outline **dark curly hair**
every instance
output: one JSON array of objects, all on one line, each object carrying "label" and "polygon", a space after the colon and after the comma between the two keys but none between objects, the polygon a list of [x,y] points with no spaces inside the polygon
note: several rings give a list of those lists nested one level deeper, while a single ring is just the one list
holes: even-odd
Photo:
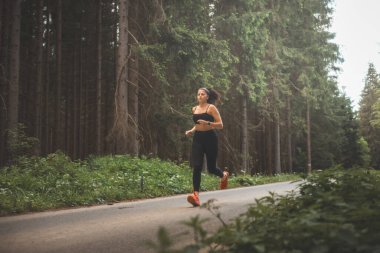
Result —
[{"label": "dark curly hair", "polygon": [[205,91],[208,95],[209,97],[207,101],[207,103],[211,104],[215,104],[214,105],[220,102],[221,95],[215,90],[211,88],[201,87],[203,88],[199,88]]}]

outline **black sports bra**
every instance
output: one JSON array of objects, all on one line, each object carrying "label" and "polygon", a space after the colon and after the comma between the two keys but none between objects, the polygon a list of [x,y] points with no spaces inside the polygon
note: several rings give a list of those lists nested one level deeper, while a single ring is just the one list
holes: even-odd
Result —
[{"label": "black sports bra", "polygon": [[207,121],[214,122],[215,120],[213,116],[207,113],[207,111],[210,105],[207,108],[205,113],[195,114],[193,112],[193,120],[195,124],[200,124],[197,121],[201,119]]}]

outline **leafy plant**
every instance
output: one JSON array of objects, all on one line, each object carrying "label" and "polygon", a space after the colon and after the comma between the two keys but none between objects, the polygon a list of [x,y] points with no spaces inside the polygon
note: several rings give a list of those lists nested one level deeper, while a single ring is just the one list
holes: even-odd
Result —
[{"label": "leafy plant", "polygon": [[28,156],[32,155],[36,152],[36,148],[39,141],[37,138],[28,136],[26,132],[26,126],[23,124],[19,123],[16,128],[7,130],[8,147],[10,156],[14,159],[15,159],[21,156]]},{"label": "leafy plant", "polygon": [[[337,168],[314,174],[305,181],[300,187],[299,192],[294,192],[286,196],[278,196],[274,194],[257,200],[255,204],[250,207],[246,213],[227,226],[222,226],[215,234],[202,237],[182,250],[174,251],[168,250],[159,252],[234,252],[238,253],[253,252],[328,252],[341,253],[364,252],[380,252],[380,229],[380,176],[379,172],[363,169],[344,170]],[[205,230],[201,225],[188,223],[195,232]],[[187,251],[190,247],[194,251]]]},{"label": "leafy plant", "polygon": [[[179,165],[169,161],[163,161],[156,158],[150,159],[144,157],[140,158],[124,155],[97,157],[93,156],[83,161],[73,161],[61,151],[44,157],[20,157],[15,164],[0,170],[0,215],[33,211],[37,211],[55,208],[77,206],[83,206],[115,202],[124,200],[150,198],[191,192],[192,188],[190,167],[186,164]],[[219,178],[206,174],[202,174],[202,191],[215,190],[219,188]],[[242,186],[232,177],[230,187]]]}]

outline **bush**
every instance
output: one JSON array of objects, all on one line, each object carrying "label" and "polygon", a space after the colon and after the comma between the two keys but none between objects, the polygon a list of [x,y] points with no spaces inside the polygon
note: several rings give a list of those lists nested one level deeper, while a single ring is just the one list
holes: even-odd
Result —
[{"label": "bush", "polygon": [[7,143],[9,155],[11,158],[11,160],[7,162],[12,162],[21,156],[29,156],[34,155],[39,152],[38,148],[39,144],[39,140],[37,138],[28,136],[26,132],[26,126],[23,124],[19,123],[14,129],[8,129],[6,133],[7,135]]},{"label": "bush", "polygon": [[60,152],[52,154],[45,158],[39,157],[21,157],[11,166],[3,168],[0,172],[0,215],[30,211],[37,211],[54,208],[93,205],[131,199],[146,198],[189,192],[191,188],[191,172],[188,167],[177,165],[171,162],[161,161],[157,159],[141,159],[128,156],[116,156],[92,157],[84,161],[71,161],[69,157]]},{"label": "bush", "polygon": [[[97,157],[93,156],[83,161],[73,161],[61,152],[51,154],[46,157],[20,157],[13,165],[0,169],[0,215],[33,211],[39,211],[54,208],[94,205],[121,201],[148,198],[178,194],[192,192],[192,172],[187,164],[179,165],[169,161],[164,161],[157,159],[139,158],[123,155]],[[202,176],[202,191],[219,189],[219,178],[205,173]],[[229,187],[241,186],[237,177],[232,177]],[[269,181],[263,177],[257,183]],[[272,180],[278,181],[279,177],[273,177]]]},{"label": "bush", "polygon": [[[380,177],[377,172],[363,169],[353,169],[346,171],[339,169],[333,169],[311,175],[300,187],[300,191],[284,196],[277,196],[273,195],[259,199],[245,214],[237,218],[233,223],[222,227],[216,234],[208,235],[200,224],[191,225],[200,240],[182,250],[176,251],[171,250],[164,245],[171,242],[160,241],[159,252],[234,252],[238,253],[271,252],[293,253],[300,252],[317,252],[346,253],[360,252],[367,253],[380,252]],[[161,230],[159,238],[165,238],[165,230]],[[206,206],[210,209],[210,205]]]}]

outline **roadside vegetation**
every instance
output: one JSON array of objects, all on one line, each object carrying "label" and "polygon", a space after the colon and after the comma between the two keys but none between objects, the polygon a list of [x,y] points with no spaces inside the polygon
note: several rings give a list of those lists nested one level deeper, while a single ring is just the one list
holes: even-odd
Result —
[{"label": "roadside vegetation", "polygon": [[165,253],[205,252],[222,253],[291,253],[314,252],[322,253],[326,252],[343,253],[369,253],[380,252],[380,175],[378,171],[365,169],[355,169],[345,170],[336,168],[321,172],[318,172],[307,178],[305,182],[301,184],[299,191],[285,196],[279,196],[273,195],[256,200],[246,213],[227,225],[228,222],[221,220],[217,207],[211,201],[203,206],[213,212],[221,221],[221,228],[214,234],[208,234],[207,230],[202,226],[202,222],[197,216],[187,223],[194,231],[194,243],[180,250],[170,250],[175,238],[169,236],[164,227],[160,230],[158,243],[154,245],[156,252]]},{"label": "roadside vegetation", "polygon": [[[115,202],[158,197],[191,192],[192,188],[192,176],[190,167],[186,164],[178,164],[168,161],[164,161],[154,158],[137,158],[129,156],[111,156],[91,157],[82,161],[73,161],[67,156],[62,153],[53,153],[46,157],[19,157],[14,165],[2,168],[0,172],[0,215],[6,215],[52,209],[114,203]],[[294,173],[274,176],[232,176],[228,187],[238,187],[292,180],[300,177]],[[202,177],[202,191],[218,190],[219,185],[219,178],[204,173]]]}]

